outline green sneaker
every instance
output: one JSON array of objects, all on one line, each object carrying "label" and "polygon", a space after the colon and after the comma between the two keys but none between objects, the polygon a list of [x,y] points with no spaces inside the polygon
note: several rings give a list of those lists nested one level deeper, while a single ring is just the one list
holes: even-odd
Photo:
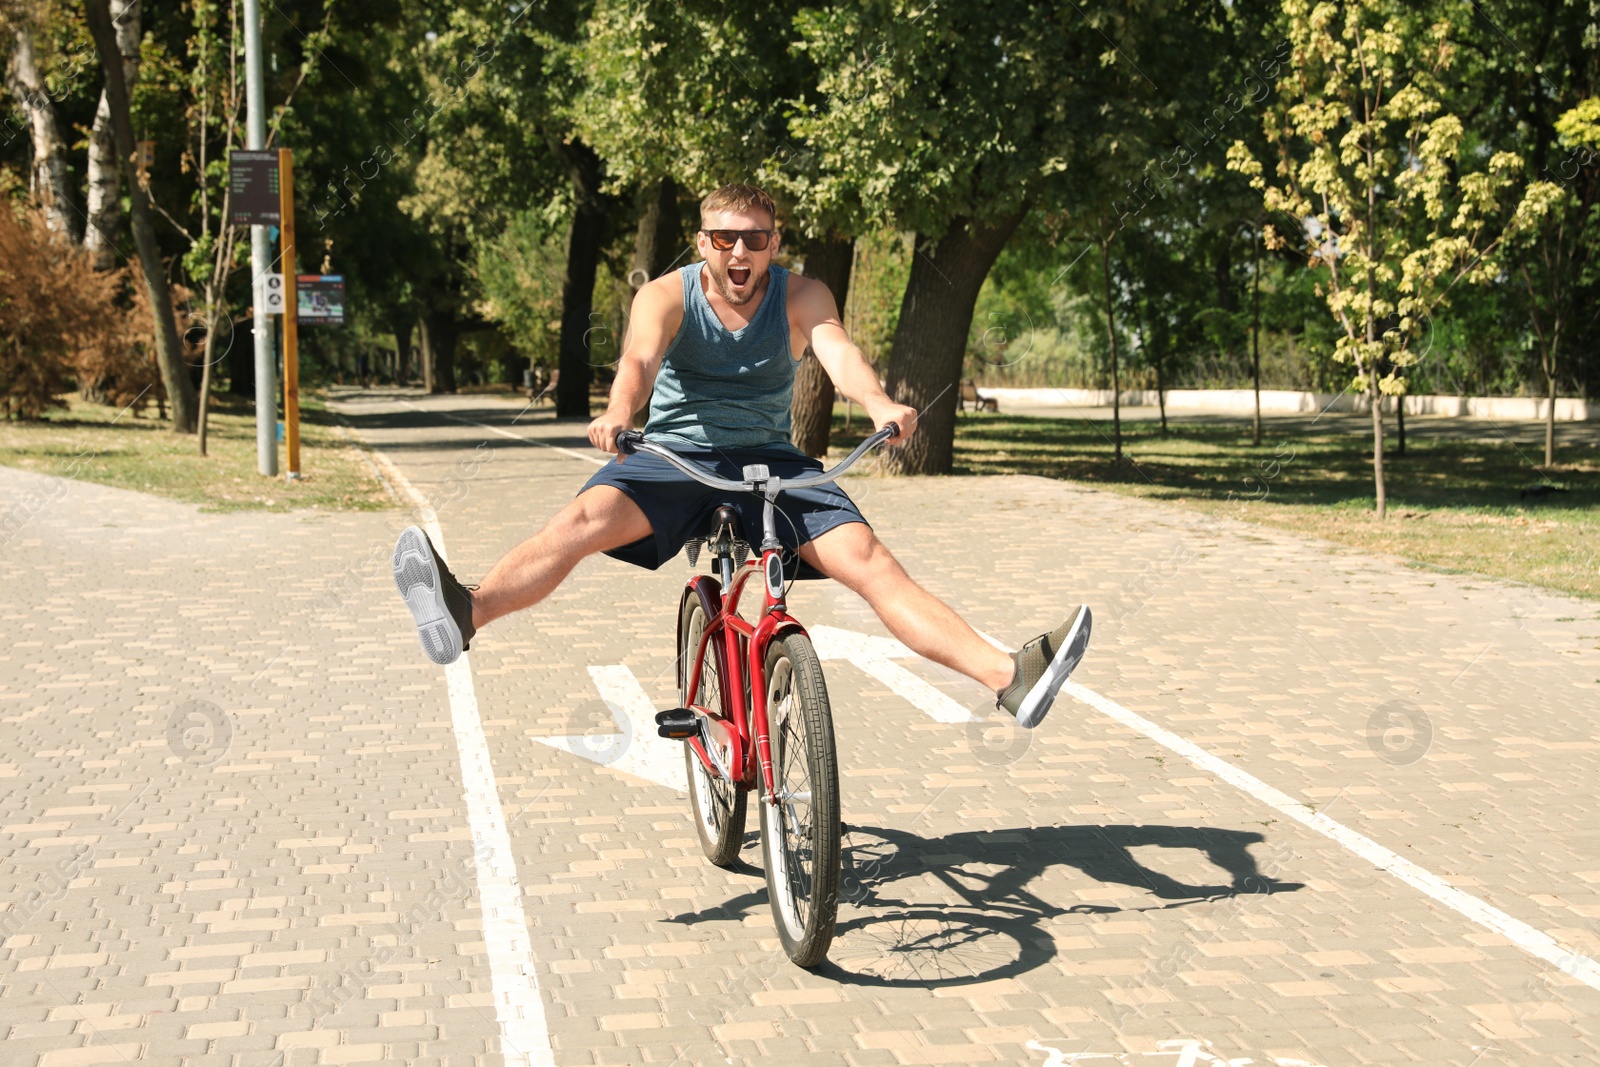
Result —
[{"label": "green sneaker", "polygon": [[1017,665],[1012,682],[997,693],[997,707],[1014,715],[1021,726],[1032,729],[1041,721],[1049,710],[1059,690],[1084,656],[1089,642],[1092,623],[1091,611],[1082,605],[1075,614],[1053,632],[1042,634],[1011,655]]},{"label": "green sneaker", "polygon": [[453,575],[422,529],[409,525],[399,536],[392,557],[393,574],[399,592],[413,615],[422,647],[432,661],[443,666],[452,663],[467,649],[475,631],[472,621],[472,587],[463,586]]}]

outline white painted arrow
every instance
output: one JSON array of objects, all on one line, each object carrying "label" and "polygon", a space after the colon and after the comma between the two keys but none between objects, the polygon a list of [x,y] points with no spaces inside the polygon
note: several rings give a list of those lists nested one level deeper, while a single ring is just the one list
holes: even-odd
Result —
[{"label": "white painted arrow", "polygon": [[657,710],[630,669],[625,665],[589,667],[589,672],[618,729],[615,734],[589,734],[538,738],[540,742],[584,759],[680,792],[686,792],[687,782],[681,745],[668,743],[657,736],[654,715]]}]

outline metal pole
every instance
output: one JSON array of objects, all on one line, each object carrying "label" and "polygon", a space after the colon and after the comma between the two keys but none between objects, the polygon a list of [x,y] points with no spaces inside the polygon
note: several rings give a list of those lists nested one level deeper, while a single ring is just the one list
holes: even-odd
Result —
[{"label": "metal pole", "polygon": [[[254,302],[253,330],[255,361],[255,384],[258,461],[258,473],[267,476],[277,475],[276,425],[277,397],[274,339],[271,319],[258,297]],[[243,0],[247,99],[247,149],[263,150],[266,140],[266,117],[261,57],[259,0]],[[273,269],[272,247],[266,227],[255,225],[251,227],[252,277],[258,281]],[[287,280],[292,294],[292,279]],[[260,292],[254,284],[251,291]]]},{"label": "metal pole", "polygon": [[279,150],[280,166],[280,232],[281,266],[285,281],[285,303],[282,315],[284,371],[284,409],[286,432],[287,478],[292,481],[301,478],[299,419],[299,378],[297,358],[297,287],[292,156],[290,149],[283,148]]}]

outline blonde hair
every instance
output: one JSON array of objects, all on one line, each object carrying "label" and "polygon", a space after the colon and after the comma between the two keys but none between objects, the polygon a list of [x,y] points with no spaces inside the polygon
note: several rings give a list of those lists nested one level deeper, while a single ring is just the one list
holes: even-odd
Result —
[{"label": "blonde hair", "polygon": [[745,213],[759,209],[767,213],[775,225],[776,217],[775,204],[771,197],[761,189],[744,183],[729,183],[718,188],[703,199],[700,206],[702,225],[710,212],[731,211]]}]

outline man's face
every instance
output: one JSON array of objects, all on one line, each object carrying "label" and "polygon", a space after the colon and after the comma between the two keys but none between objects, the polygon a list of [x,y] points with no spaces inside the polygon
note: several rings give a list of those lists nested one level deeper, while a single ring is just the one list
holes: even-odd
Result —
[{"label": "man's face", "polygon": [[764,212],[757,210],[752,212],[720,211],[708,213],[702,217],[702,230],[697,236],[697,248],[705,260],[717,291],[729,305],[738,306],[748,303],[757,293],[778,246],[777,234],[772,234],[765,249],[757,251],[747,248],[744,239],[738,240],[730,250],[716,249],[707,231],[722,230],[749,231],[774,229],[774,220]]}]

